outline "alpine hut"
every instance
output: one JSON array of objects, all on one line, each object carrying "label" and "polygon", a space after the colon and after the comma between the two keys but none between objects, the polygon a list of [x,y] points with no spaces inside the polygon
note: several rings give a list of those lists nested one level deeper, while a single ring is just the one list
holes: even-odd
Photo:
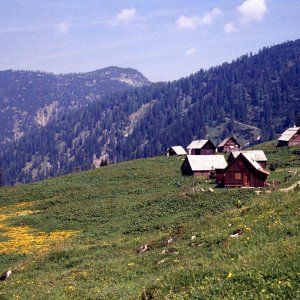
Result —
[{"label": "alpine hut", "polygon": [[231,152],[227,160],[228,164],[229,163],[235,159],[240,153],[245,153],[249,155],[250,155],[251,159],[257,162],[261,167],[265,169],[266,167],[267,162],[267,158],[263,150],[246,150],[244,151],[235,151]]},{"label": "alpine hut", "polygon": [[167,151],[166,155],[169,156],[182,156],[187,155],[187,153],[183,147],[181,146],[174,146],[170,147]]},{"label": "alpine hut", "polygon": [[233,136],[225,138],[220,144],[219,144],[217,148],[219,153],[228,153],[234,151],[239,151],[241,146]]},{"label": "alpine hut", "polygon": [[181,167],[182,174],[185,175],[204,176],[208,175],[213,171],[215,171],[219,169],[223,170],[226,168],[227,164],[225,159],[223,155],[187,155]]},{"label": "alpine hut", "polygon": [[282,146],[289,146],[300,145],[300,127],[296,127],[294,124],[294,127],[290,128],[289,128],[285,131],[282,134],[278,140],[278,142],[277,146],[281,147]]},{"label": "alpine hut", "polygon": [[223,170],[216,170],[216,179],[218,183],[226,187],[262,187],[266,186],[267,182],[266,181],[269,174],[264,168],[262,168],[260,164],[253,160],[250,154],[241,152],[234,160],[229,163],[227,167]]},{"label": "alpine hut", "polygon": [[216,146],[209,140],[195,140],[191,142],[191,144],[187,147],[188,153],[188,155],[211,155],[215,154],[216,148]]}]

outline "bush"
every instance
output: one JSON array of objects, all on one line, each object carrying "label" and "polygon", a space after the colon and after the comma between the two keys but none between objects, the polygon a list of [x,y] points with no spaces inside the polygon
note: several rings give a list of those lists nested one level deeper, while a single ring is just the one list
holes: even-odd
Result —
[{"label": "bush", "polygon": [[296,155],[300,155],[300,149],[295,149],[292,153]]},{"label": "bush", "polygon": [[272,162],[269,167],[270,172],[271,171],[275,171],[277,169],[278,165],[278,163],[276,162]]},{"label": "bush", "polygon": [[209,175],[209,179],[216,179],[216,172],[215,171],[211,171]]}]

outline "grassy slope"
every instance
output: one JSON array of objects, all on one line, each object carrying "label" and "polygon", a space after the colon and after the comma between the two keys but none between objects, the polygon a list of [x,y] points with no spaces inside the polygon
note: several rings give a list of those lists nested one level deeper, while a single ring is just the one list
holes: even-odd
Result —
[{"label": "grassy slope", "polygon": [[[33,201],[27,209],[39,211],[35,214],[21,215],[6,219],[7,227],[19,226],[21,221],[40,232],[74,230],[78,233],[71,238],[51,244],[50,250],[29,255],[13,253],[0,254],[0,269],[13,268],[13,276],[4,282],[0,282],[0,299],[13,299],[18,295],[23,299],[137,299],[144,295],[144,299],[156,299],[259,298],[297,298],[300,262],[299,251],[299,191],[293,191],[288,194],[277,192],[256,196],[253,190],[237,190],[216,189],[213,193],[196,191],[210,185],[199,179],[181,176],[179,169],[182,161],[176,158],[159,157],[122,163],[95,170],[70,175],[29,185],[0,189],[0,205],[2,212],[13,211],[18,203]],[[137,254],[135,249],[149,242],[154,248],[147,253]],[[241,238],[230,239],[229,235],[235,228],[243,228],[245,233]],[[164,254],[160,252],[169,247],[176,248],[176,253]],[[169,246],[163,245],[174,234],[178,239]],[[5,240],[5,231],[0,229],[0,243]],[[197,235],[196,241],[191,242],[191,235]],[[290,158],[281,155],[282,160]]]},{"label": "grassy slope", "polygon": [[300,166],[300,148],[299,146],[287,147],[282,147],[278,148],[276,147],[277,141],[278,140],[273,140],[273,141],[262,143],[251,148],[259,150],[264,150],[268,159],[268,164],[273,163],[271,162],[277,163],[279,168],[284,168],[295,167]]}]

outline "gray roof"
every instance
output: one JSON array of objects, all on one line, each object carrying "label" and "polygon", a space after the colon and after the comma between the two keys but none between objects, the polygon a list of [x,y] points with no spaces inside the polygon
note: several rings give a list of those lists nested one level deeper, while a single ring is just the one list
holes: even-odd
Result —
[{"label": "gray roof", "polygon": [[288,128],[287,130],[283,132],[281,136],[278,140],[283,141],[288,141],[296,134],[299,129],[300,131],[300,127],[291,127],[293,128]]},{"label": "gray roof", "polygon": [[269,172],[268,172],[261,167],[254,159],[253,161],[252,155],[250,153],[246,153],[242,152],[242,155],[251,163],[254,168],[261,172],[266,173],[264,174],[269,174]]},{"label": "gray roof", "polygon": [[179,155],[185,155],[187,154],[185,150],[182,146],[173,146],[169,148],[168,151],[171,149],[173,149],[176,154]]},{"label": "gray roof", "polygon": [[252,160],[257,161],[267,161],[267,158],[263,150],[247,150],[243,151],[232,151],[231,153],[235,159],[240,153],[246,154],[250,156]]},{"label": "gray roof", "polygon": [[213,169],[224,169],[227,167],[227,163],[225,160],[224,155],[187,155],[187,158],[193,172],[194,171],[209,171]]},{"label": "gray roof", "polygon": [[207,140],[196,140],[192,141],[190,145],[186,148],[189,149],[200,149],[209,141]]}]

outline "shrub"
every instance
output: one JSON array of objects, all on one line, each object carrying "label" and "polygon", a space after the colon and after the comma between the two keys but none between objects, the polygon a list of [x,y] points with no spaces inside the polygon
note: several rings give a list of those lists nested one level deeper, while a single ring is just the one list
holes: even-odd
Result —
[{"label": "shrub", "polygon": [[277,169],[278,165],[278,163],[276,162],[272,162],[269,167],[270,172],[271,171],[275,171]]}]

